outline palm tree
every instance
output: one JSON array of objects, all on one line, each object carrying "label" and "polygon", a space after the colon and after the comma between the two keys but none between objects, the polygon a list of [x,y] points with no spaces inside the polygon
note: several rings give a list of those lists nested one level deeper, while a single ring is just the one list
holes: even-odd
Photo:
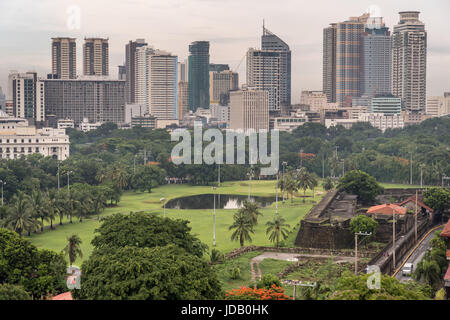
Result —
[{"label": "palm tree", "polygon": [[312,190],[316,185],[317,187],[317,181],[314,176],[307,171],[305,167],[302,167],[298,172],[296,177],[297,179],[297,184],[299,189],[303,189],[304,193],[303,200],[305,203],[306,191],[308,188]]},{"label": "palm tree", "polygon": [[48,221],[49,218],[47,214],[48,210],[45,210],[48,205],[44,194],[39,190],[33,190],[30,199],[30,204],[32,212],[32,215],[36,218],[42,219],[41,220],[41,232],[43,232],[44,228],[44,220]]},{"label": "palm tree", "polygon": [[290,225],[285,223],[285,219],[281,217],[281,216],[277,214],[274,219],[273,221],[269,221],[265,224],[268,226],[266,230],[266,234],[270,234],[268,239],[272,242],[276,241],[276,245],[277,249],[279,247],[279,243],[280,235],[285,239],[287,238],[288,234],[288,229],[286,228],[290,228]]},{"label": "palm tree", "polygon": [[332,178],[335,178],[336,176],[339,165],[339,160],[336,154],[334,154],[330,159],[330,166]]},{"label": "palm tree", "polygon": [[256,203],[246,200],[245,200],[243,204],[243,207],[239,209],[239,213],[240,212],[248,217],[253,226],[257,224],[258,217],[263,214],[258,210],[258,207]]},{"label": "palm tree", "polygon": [[334,184],[333,180],[329,177],[328,177],[323,181],[322,185],[324,189],[324,190],[328,191],[334,188]]},{"label": "palm tree", "polygon": [[101,211],[104,209],[106,200],[104,195],[102,192],[98,192],[93,196],[92,205],[93,213],[97,215],[98,216],[98,220],[100,220],[100,218],[99,216]]},{"label": "palm tree", "polygon": [[119,165],[117,165],[111,170],[110,175],[111,180],[115,186],[121,190],[125,189],[128,186],[129,182],[129,178],[127,173],[123,166]]},{"label": "palm tree", "polygon": [[48,203],[47,209],[48,211],[48,215],[51,225],[50,224],[50,229],[54,229],[53,226],[53,218],[54,220],[57,215],[59,215],[58,198],[58,194],[56,190],[52,189],[53,190],[49,190],[47,195]]},{"label": "palm tree", "polygon": [[423,259],[418,263],[414,276],[416,280],[424,279],[425,282],[432,286],[434,286],[440,282],[441,271],[439,266],[437,262],[433,260]]},{"label": "palm tree", "polygon": [[82,219],[88,215],[92,210],[93,205],[93,201],[91,196],[89,192],[84,192],[80,191],[76,193],[77,207],[78,211],[79,222],[82,222]]},{"label": "palm tree", "polygon": [[239,240],[241,248],[243,247],[245,241],[252,241],[250,234],[254,233],[253,228],[253,224],[249,216],[242,211],[240,210],[234,214],[234,220],[233,224],[229,227],[229,231],[235,229],[231,236],[231,241],[235,241]]},{"label": "palm tree", "polygon": [[282,190],[286,191],[291,197],[291,202],[293,202],[293,194],[298,190],[298,186],[295,180],[292,175],[293,174],[286,174],[284,178],[282,179],[281,186]]},{"label": "palm tree", "polygon": [[31,230],[34,230],[38,227],[39,223],[33,218],[31,208],[29,197],[24,194],[23,192],[19,191],[18,194],[13,196],[12,203],[13,203],[9,210],[9,214],[5,220],[5,226],[10,229],[16,232],[21,236],[22,236],[23,231],[28,231],[28,234],[30,234]]},{"label": "palm tree", "polygon": [[82,258],[83,256],[80,246],[82,242],[79,236],[75,234],[67,238],[68,243],[67,244],[67,245],[63,250],[64,253],[69,256],[69,263],[71,267],[73,263],[77,258],[78,257]]}]

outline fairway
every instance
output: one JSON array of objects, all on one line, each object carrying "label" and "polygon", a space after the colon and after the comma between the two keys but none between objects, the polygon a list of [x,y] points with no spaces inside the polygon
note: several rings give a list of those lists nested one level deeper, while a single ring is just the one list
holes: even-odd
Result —
[{"label": "fairway", "polygon": [[[102,217],[116,213],[125,213],[141,211],[156,213],[163,216],[163,209],[160,200],[163,196],[167,200],[179,197],[200,194],[211,194],[213,191],[212,187],[182,185],[166,185],[153,189],[151,193],[134,192],[130,191],[124,193],[118,206],[106,209],[101,215]],[[92,251],[91,242],[94,236],[94,231],[100,224],[96,216],[92,216],[88,219],[84,219],[80,224],[75,218],[71,225],[65,218],[62,226],[56,224],[56,230],[46,230],[41,234],[34,234],[29,238],[33,244],[40,248],[50,249],[59,252],[65,247],[67,237],[73,234],[78,234],[84,243],[80,246],[83,252],[83,260],[88,258]],[[166,216],[171,218],[188,220],[192,229],[192,233],[197,235],[202,242],[212,248],[213,234],[213,210],[192,210],[166,209]],[[239,247],[239,242],[230,242],[231,231],[227,230],[233,221],[233,215],[237,210],[216,210],[216,248],[224,253]],[[305,195],[310,196],[304,205],[301,198],[296,197],[292,204],[290,199],[283,204],[280,192],[278,206],[279,212],[293,229],[313,206],[312,191],[308,190]],[[273,219],[276,211],[274,202],[272,206],[261,209],[262,214],[252,236],[254,245],[271,245],[266,234],[266,222]],[[251,181],[250,188],[251,195],[264,196],[275,196],[275,187],[276,181],[256,181]],[[236,182],[225,182],[215,191],[219,194],[233,194],[248,195],[248,181],[238,181]],[[321,195],[316,195],[313,201],[320,201]],[[317,187],[316,192],[323,190]],[[297,196],[303,195],[302,190]],[[296,237],[289,237],[290,240]],[[292,246],[293,242],[288,244]]]}]

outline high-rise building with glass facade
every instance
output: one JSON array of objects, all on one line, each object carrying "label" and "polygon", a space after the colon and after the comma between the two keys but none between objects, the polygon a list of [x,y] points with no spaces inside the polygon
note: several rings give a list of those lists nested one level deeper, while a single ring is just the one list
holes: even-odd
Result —
[{"label": "high-rise building with glass facade", "polygon": [[391,93],[392,46],[391,37],[389,30],[384,24],[381,18],[369,18],[365,31],[362,37],[362,57],[361,61],[362,65],[361,86],[361,95],[366,96],[385,95]]},{"label": "high-rise building with glass facade", "polygon": [[263,26],[263,34],[261,38],[261,49],[264,50],[276,51],[280,53],[280,104],[284,106],[290,106],[291,102],[291,51],[288,44],[276,35]]},{"label": "high-rise building with glass facade", "polygon": [[427,53],[427,34],[424,23],[419,20],[419,16],[420,12],[414,11],[407,11],[405,12],[400,12],[400,21],[394,28],[392,43],[392,94],[402,99],[403,108],[409,113],[414,114],[424,114],[426,105],[426,75]]},{"label": "high-rise building with glass facade", "polygon": [[189,109],[195,112],[198,108],[209,108],[210,101],[209,92],[209,41],[197,41],[189,44],[188,72],[188,89],[189,101],[188,105]]}]

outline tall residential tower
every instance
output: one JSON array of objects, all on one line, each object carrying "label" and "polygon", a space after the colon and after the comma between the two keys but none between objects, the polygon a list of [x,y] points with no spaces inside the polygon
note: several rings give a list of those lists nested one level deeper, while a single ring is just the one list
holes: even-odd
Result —
[{"label": "tall residential tower", "polygon": [[52,73],[54,78],[61,79],[75,79],[77,74],[76,73],[76,38],[67,38],[59,37],[57,38],[52,38]]},{"label": "tall residential tower", "polygon": [[85,38],[85,42],[83,46],[83,74],[86,75],[109,76],[109,48],[108,39],[100,38]]}]

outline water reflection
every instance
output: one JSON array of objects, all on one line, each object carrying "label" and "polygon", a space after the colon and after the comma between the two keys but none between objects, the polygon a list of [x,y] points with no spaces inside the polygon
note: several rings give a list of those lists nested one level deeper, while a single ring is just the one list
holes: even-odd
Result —
[{"label": "water reflection", "polygon": [[[214,194],[201,194],[203,195],[198,195],[182,197],[170,200],[166,204],[166,208],[177,209],[213,209],[214,205]],[[245,200],[248,200],[248,196],[241,195],[216,194],[216,209],[238,209],[242,207]],[[275,201],[275,197],[267,197],[251,196],[250,200],[257,203],[259,207],[264,207],[269,206]]]}]

